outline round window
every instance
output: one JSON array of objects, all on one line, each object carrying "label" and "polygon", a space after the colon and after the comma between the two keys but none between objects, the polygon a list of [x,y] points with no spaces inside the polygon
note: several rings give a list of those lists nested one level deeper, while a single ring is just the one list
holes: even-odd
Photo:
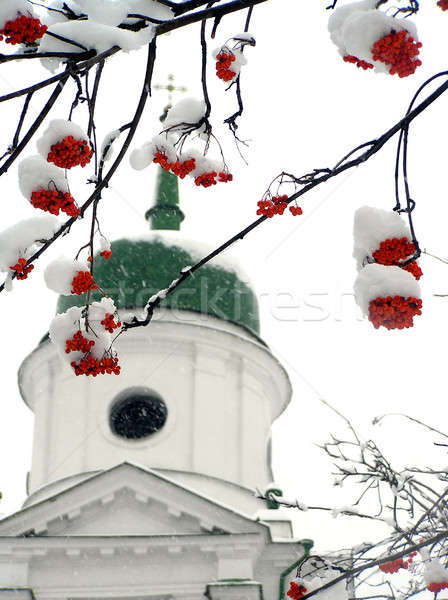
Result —
[{"label": "round window", "polygon": [[140,387],[134,387],[126,390],[119,394],[113,403],[110,413],[110,427],[113,433],[118,436],[126,439],[135,440],[144,438],[160,430],[165,424],[167,417],[167,408],[165,403],[159,394],[148,388]]}]

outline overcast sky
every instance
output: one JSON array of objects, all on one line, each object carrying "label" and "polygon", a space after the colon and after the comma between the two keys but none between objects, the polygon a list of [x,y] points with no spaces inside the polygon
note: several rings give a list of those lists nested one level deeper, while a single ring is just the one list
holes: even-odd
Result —
[{"label": "overcast sky", "polygon": [[[444,429],[447,414],[446,355],[448,300],[434,296],[448,293],[448,266],[426,257],[421,260],[424,315],[416,320],[414,329],[403,331],[377,331],[360,317],[351,292],[356,270],[351,256],[353,211],[365,204],[387,209],[393,207],[394,140],[365,165],[344,174],[304,198],[302,217],[282,216],[267,221],[233,249],[254,281],[260,299],[262,336],[289,373],[294,389],[293,402],[274,426],[273,454],[276,479],[287,496],[297,496],[305,502],[344,504],[348,500],[333,493],[330,462],[317,447],[331,432],[342,434],[344,424],[319,402],[321,397],[351,418],[364,436],[376,436],[385,452],[393,452],[397,461],[448,464],[443,448],[434,450],[434,439],[394,416],[379,429],[369,429],[372,417],[388,412],[407,413]],[[216,244],[227,239],[254,219],[258,201],[272,179],[283,170],[299,175],[320,167],[332,167],[348,150],[383,133],[402,116],[415,90],[427,77],[446,68],[448,14],[437,8],[435,0],[425,0],[416,21],[423,46],[423,66],[406,79],[365,72],[343,62],[328,37],[325,0],[272,0],[255,8],[251,29],[258,46],[246,50],[249,61],[242,76],[245,111],[238,134],[251,142],[244,152],[248,166],[239,158],[221,122],[234,108],[234,97],[224,97],[224,89],[210,68],[212,100],[218,133],[236,181],[209,190],[197,189],[190,179],[180,183],[182,209],[188,215],[181,229],[191,237]],[[17,282],[12,293],[1,294],[3,392],[0,407],[0,430],[2,513],[18,509],[25,498],[25,477],[31,460],[32,416],[18,394],[16,369],[46,331],[55,310],[56,296],[44,287],[42,273],[47,261],[64,253],[73,254],[86,239],[86,224],[78,223],[70,236],[45,255],[27,281]],[[417,204],[414,223],[422,247],[439,256],[448,257],[446,226],[447,219],[446,150],[448,97],[447,93],[410,128],[410,185]],[[111,238],[148,231],[143,215],[152,203],[155,168],[136,173],[124,162],[105,195],[100,212],[102,230]],[[106,65],[98,125],[103,135],[129,120],[140,92],[146,51],[113,57]],[[177,84],[188,86],[190,95],[199,96],[199,32],[196,26],[187,32],[178,31],[160,40],[154,83],[164,83],[168,73],[174,72]],[[297,521],[296,535],[314,538],[320,548],[355,539],[344,522],[331,521],[323,529],[308,514]],[[16,167],[2,178],[2,228],[35,213],[18,191]],[[49,75],[34,60],[0,66],[0,86],[2,95]],[[154,134],[165,97],[160,91],[152,98],[134,145],[143,143]],[[2,150],[9,144],[21,102],[1,104]],[[224,20],[218,29],[216,46],[244,28],[243,15]],[[52,112],[54,117],[67,117],[73,86]],[[36,114],[46,94],[33,97],[32,110]],[[80,182],[78,197],[87,197],[87,193]]]}]

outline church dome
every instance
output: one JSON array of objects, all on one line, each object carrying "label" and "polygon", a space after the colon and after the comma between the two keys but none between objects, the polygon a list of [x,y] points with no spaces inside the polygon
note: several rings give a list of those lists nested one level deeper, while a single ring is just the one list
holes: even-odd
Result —
[{"label": "church dome", "polygon": [[[94,278],[96,283],[112,298],[119,309],[142,309],[153,294],[168,287],[173,280],[180,275],[182,269],[193,264],[212,250],[201,243],[187,239],[177,231],[155,231],[139,237],[119,239],[111,243],[112,256],[109,261],[97,256],[94,266]],[[160,307],[176,310],[183,310],[206,314],[237,324],[256,336],[259,336],[259,315],[257,298],[249,282],[247,277],[235,261],[224,255],[215,258],[187,280],[176,290],[160,303]],[[85,295],[78,296],[60,296],[58,303],[58,312],[63,312],[72,306],[83,306],[85,302]],[[97,290],[91,293],[91,300],[101,300],[102,294]]]}]

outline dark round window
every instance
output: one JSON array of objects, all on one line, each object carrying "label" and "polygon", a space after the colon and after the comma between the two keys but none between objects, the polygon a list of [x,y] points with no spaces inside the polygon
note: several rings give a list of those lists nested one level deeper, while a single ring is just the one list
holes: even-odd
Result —
[{"label": "dark round window", "polygon": [[110,425],[112,432],[118,436],[128,439],[135,440],[146,437],[160,430],[165,424],[167,417],[167,408],[162,398],[155,392],[147,388],[138,387],[130,388],[119,394],[112,406],[110,414]]}]

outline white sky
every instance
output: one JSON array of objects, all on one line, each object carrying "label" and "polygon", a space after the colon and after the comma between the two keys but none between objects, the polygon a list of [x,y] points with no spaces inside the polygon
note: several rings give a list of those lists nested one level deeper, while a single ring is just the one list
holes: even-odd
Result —
[{"label": "white sky", "polygon": [[[448,266],[426,257],[422,259],[424,312],[411,331],[379,332],[362,320],[351,296],[355,270],[351,255],[353,213],[363,203],[383,208],[393,207],[393,178],[395,143],[391,142],[364,166],[340,176],[304,198],[302,217],[279,216],[264,223],[234,249],[251,275],[260,296],[262,336],[289,372],[294,390],[293,402],[274,427],[273,450],[276,479],[287,496],[297,496],[306,503],[345,504],[348,500],[333,493],[330,462],[315,445],[325,440],[330,432],[343,433],[343,424],[318,401],[321,396],[351,418],[365,436],[376,435],[384,449],[404,463],[448,463],[444,450],[433,448],[434,438],[394,417],[379,430],[368,431],[372,417],[387,412],[405,412],[443,429],[447,413],[446,352],[448,299],[435,298],[434,294],[448,294]],[[414,91],[429,76],[446,68],[448,14],[438,10],[435,0],[425,0],[416,20],[422,44],[423,65],[413,77],[403,79],[359,70],[343,62],[326,34],[326,0],[272,0],[254,9],[251,31],[257,38],[257,48],[247,48],[248,63],[243,75],[245,113],[240,123],[240,137],[252,140],[246,152],[247,168],[234,151],[230,137],[218,123],[234,109],[233,99],[227,100],[210,66],[210,87],[218,131],[236,182],[199,191],[190,179],[181,183],[181,205],[187,217],[181,229],[193,238],[217,243],[225,240],[255,219],[256,204],[272,179],[283,170],[299,175],[319,167],[331,167],[350,149],[383,133],[402,116]],[[47,330],[55,309],[56,296],[44,287],[42,272],[47,261],[64,253],[74,253],[86,240],[88,222],[75,224],[71,235],[46,254],[27,281],[17,282],[13,293],[0,295],[2,322],[2,401],[0,405],[0,485],[4,498],[0,508],[4,514],[19,508],[25,497],[25,477],[31,461],[32,416],[18,394],[17,368]],[[422,247],[439,256],[448,256],[445,225],[448,215],[446,180],[447,93],[412,126],[410,138],[410,185],[417,204],[415,223]],[[151,204],[155,168],[136,173],[124,162],[103,199],[100,215],[102,229],[111,239],[148,230],[143,214]],[[146,51],[113,57],[106,65],[98,126],[103,135],[130,120],[141,86]],[[154,83],[165,83],[168,72],[176,73],[176,84],[188,86],[190,95],[200,95],[198,26],[160,39]],[[347,526],[347,520],[323,521],[307,514],[297,520],[297,536],[314,538],[318,547],[342,545],[359,538],[359,532]],[[18,191],[15,167],[2,180],[2,228],[35,213]],[[49,76],[34,60],[0,66],[0,93],[6,93]],[[139,145],[154,134],[165,96],[158,91],[148,105],[143,125],[135,140]],[[21,101],[1,105],[2,153],[11,140]],[[218,29],[217,44],[243,29],[244,16],[226,18]],[[74,86],[51,113],[54,117],[66,117]],[[48,94],[44,92],[33,99],[32,106],[35,115]],[[76,120],[86,118],[83,107],[77,109]],[[85,198],[87,193],[80,184],[76,198]],[[88,177],[88,167],[80,175]]]}]

